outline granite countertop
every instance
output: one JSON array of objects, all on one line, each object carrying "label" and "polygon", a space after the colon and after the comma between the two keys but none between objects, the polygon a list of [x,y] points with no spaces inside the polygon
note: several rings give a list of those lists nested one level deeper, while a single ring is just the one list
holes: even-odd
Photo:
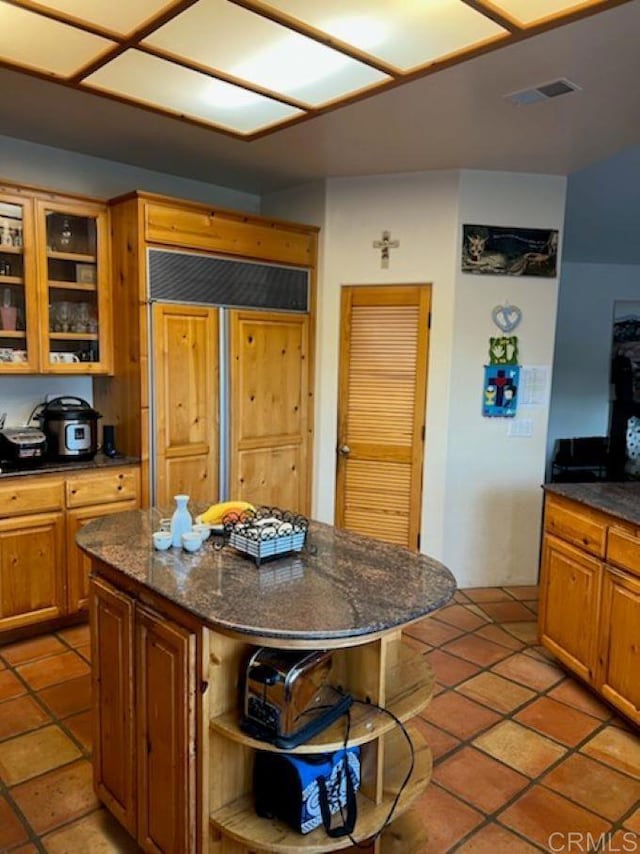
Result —
[{"label": "granite countertop", "polygon": [[65,473],[71,471],[78,471],[102,469],[113,467],[139,464],[140,458],[121,455],[111,458],[98,453],[93,460],[85,461],[47,461],[36,467],[4,471],[0,468],[0,479],[19,477],[30,477],[55,473]]},{"label": "granite countertop", "polygon": [[588,482],[586,483],[550,483],[543,486],[545,492],[550,493],[579,502],[592,508],[617,517],[630,523],[640,526],[640,482]]},{"label": "granite countertop", "polygon": [[[369,635],[408,623],[447,604],[457,587],[453,576],[447,568],[434,559],[318,522],[311,522],[305,548],[301,553],[265,562],[260,567],[228,545],[218,548],[223,539],[210,537],[196,553],[190,554],[176,548],[157,552],[152,545],[152,532],[158,529],[162,512],[154,509],[121,513],[88,522],[77,534],[77,543],[85,552],[202,619],[210,628],[275,639],[319,641]],[[189,507],[194,515],[205,508]]]}]

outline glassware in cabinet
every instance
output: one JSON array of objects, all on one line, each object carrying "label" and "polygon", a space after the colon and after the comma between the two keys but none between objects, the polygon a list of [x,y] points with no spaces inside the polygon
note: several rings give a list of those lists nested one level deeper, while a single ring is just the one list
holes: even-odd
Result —
[{"label": "glassware in cabinet", "polygon": [[111,336],[107,239],[107,210],[99,205],[85,204],[47,204],[41,201],[38,205],[39,215],[41,265],[46,280],[43,291],[46,295],[41,304],[41,323],[43,331],[43,370],[59,373],[109,373],[111,366]]},{"label": "glassware in cabinet", "polygon": [[0,198],[0,372],[5,373],[29,373],[36,369],[38,359],[36,282],[32,203],[30,199],[1,193]]}]

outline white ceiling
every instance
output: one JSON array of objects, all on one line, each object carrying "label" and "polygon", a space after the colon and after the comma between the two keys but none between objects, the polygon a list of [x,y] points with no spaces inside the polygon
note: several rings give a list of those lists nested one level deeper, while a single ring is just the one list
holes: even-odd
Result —
[{"label": "white ceiling", "polygon": [[[252,141],[241,140],[207,129],[7,69],[0,69],[0,133],[199,180],[259,193],[325,177],[439,169],[462,168],[569,174],[640,143],[640,0],[636,0],[559,28]],[[505,94],[563,77],[577,83],[581,91],[519,108],[504,99]]]}]

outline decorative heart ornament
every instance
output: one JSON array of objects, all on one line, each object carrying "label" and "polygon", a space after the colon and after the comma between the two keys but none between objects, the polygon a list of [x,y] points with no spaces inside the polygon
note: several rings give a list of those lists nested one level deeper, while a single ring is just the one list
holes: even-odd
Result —
[{"label": "decorative heart ornament", "polygon": [[504,333],[510,332],[518,326],[522,318],[522,312],[519,307],[510,305],[498,305],[493,308],[492,313],[492,319],[496,326]]}]

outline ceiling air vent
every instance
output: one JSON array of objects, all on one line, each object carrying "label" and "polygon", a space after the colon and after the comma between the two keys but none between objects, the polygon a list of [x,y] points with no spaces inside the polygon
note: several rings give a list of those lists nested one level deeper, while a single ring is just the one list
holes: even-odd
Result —
[{"label": "ceiling air vent", "polygon": [[519,106],[523,105],[527,105],[557,97],[581,89],[578,85],[565,78],[556,80],[527,89],[511,93],[504,96],[506,99]]}]

